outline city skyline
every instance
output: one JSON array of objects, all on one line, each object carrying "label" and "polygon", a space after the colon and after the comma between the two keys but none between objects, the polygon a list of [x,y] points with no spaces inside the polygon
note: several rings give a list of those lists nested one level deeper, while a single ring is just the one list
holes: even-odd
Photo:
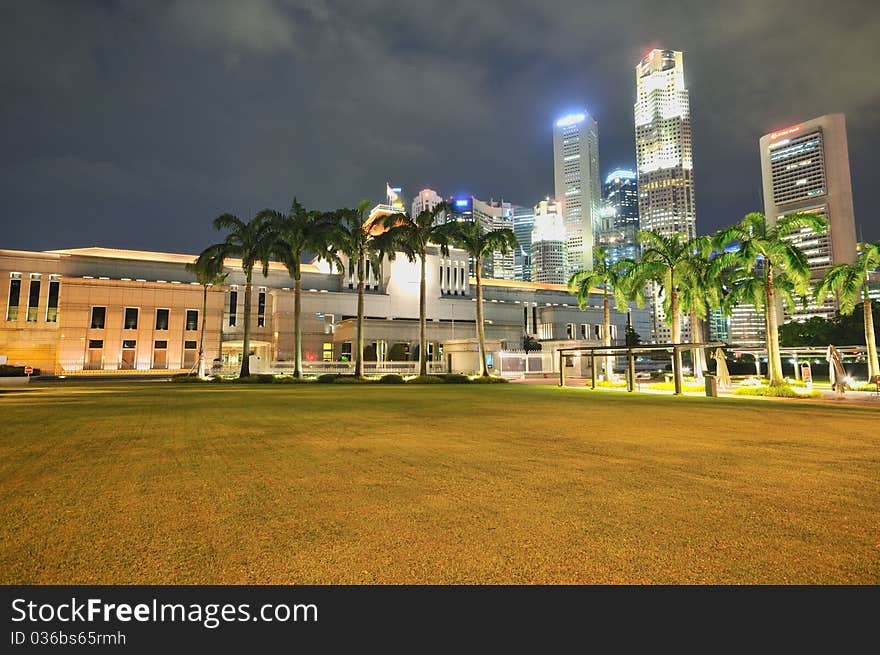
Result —
[{"label": "city skyline", "polygon": [[[750,3],[729,12],[701,5],[655,8],[649,3],[616,3],[614,7],[505,12],[502,4],[489,3],[478,12],[464,3],[388,12],[396,29],[380,28],[358,8],[263,1],[243,7],[221,2],[211,14],[197,13],[184,1],[153,7],[42,2],[11,4],[0,10],[9,35],[2,40],[4,104],[0,188],[10,218],[3,245],[34,250],[93,244],[193,252],[211,236],[210,219],[227,210],[246,217],[265,207],[285,208],[294,194],[307,206],[328,209],[376,197],[376,190],[387,177],[411,190],[429,187],[448,193],[500,198],[525,207],[553,192],[551,121],[582,108],[598,119],[601,133],[601,173],[633,163],[631,67],[654,46],[684,51],[693,113],[694,164],[699,180],[699,233],[708,233],[762,207],[760,169],[754,146],[760,136],[821,114],[846,114],[858,237],[880,239],[880,224],[869,212],[871,177],[880,144],[876,118],[880,91],[869,83],[880,13],[872,3],[849,2],[833,10],[818,4],[805,14],[793,3]],[[541,34],[589,33],[591,39],[540,39]],[[801,57],[800,43],[815,43],[811,58]],[[34,51],[33,42],[53,42],[53,49]],[[861,17],[858,26],[844,20],[855,12]]]}]

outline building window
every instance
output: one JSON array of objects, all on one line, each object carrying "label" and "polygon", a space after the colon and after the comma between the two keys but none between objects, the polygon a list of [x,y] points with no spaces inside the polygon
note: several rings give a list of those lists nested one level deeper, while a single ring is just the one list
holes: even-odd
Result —
[{"label": "building window", "polygon": [[106,309],[105,307],[98,307],[96,306],[92,308],[92,313],[90,327],[93,329],[104,329],[105,325]]},{"label": "building window", "polygon": [[136,340],[123,340],[122,345],[123,349],[132,349],[136,348]]},{"label": "building window", "polygon": [[588,324],[580,324],[580,338],[585,340],[589,339],[589,335],[590,325]]},{"label": "building window", "polygon": [[161,331],[168,330],[169,322],[169,309],[156,309],[156,318],[155,329]]},{"label": "building window", "polygon": [[57,322],[58,312],[58,306],[60,287],[60,281],[50,279],[46,316],[46,322]]},{"label": "building window", "polygon": [[199,312],[196,310],[187,310],[186,315],[185,330],[190,331],[194,331],[198,329],[198,316]]},{"label": "building window", "polygon": [[103,348],[103,340],[99,340],[91,339],[93,340],[89,340],[89,349],[99,349]]},{"label": "building window", "polygon": [[333,344],[329,342],[324,342],[322,345],[322,361],[327,362],[333,362]]},{"label": "building window", "polygon": [[566,335],[567,339],[574,339],[575,337],[575,324],[571,323],[567,323],[569,324],[566,324]]},{"label": "building window", "polygon": [[14,321],[18,320],[18,313],[20,300],[21,286],[20,273],[11,273],[10,288],[8,303],[6,321]]},{"label": "building window", "polygon": [[154,342],[154,347],[155,349],[160,350],[167,349],[167,340],[158,340]]},{"label": "building window", "polygon": [[197,348],[197,341],[193,340],[188,340],[184,342],[184,348],[188,350],[193,350]]},{"label": "building window", "polygon": [[229,311],[229,326],[236,326],[237,303],[238,291],[232,290],[229,295],[230,300]]},{"label": "building window", "polygon": [[123,329],[137,329],[138,317],[138,309],[134,308],[126,307],[124,315],[124,322]]},{"label": "building window", "polygon": [[29,290],[28,305],[26,319],[29,322],[36,322],[38,318],[38,308],[41,283],[39,274],[31,274]]},{"label": "building window", "polygon": [[265,315],[266,299],[266,295],[265,291],[260,291],[258,295],[258,306],[257,327],[265,327]]}]

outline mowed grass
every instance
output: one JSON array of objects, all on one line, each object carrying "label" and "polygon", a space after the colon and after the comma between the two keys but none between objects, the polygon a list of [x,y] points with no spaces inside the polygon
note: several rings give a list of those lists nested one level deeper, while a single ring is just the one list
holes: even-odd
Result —
[{"label": "mowed grass", "polygon": [[880,414],[876,409],[790,401],[664,397],[518,385],[349,386],[335,385],[176,385],[156,382],[50,385],[0,395],[0,583],[237,583],[880,583]]}]

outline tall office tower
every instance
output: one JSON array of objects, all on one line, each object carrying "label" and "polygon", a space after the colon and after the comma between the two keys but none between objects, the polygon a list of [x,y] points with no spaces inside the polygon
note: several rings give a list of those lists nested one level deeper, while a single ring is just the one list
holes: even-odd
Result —
[{"label": "tall office tower", "polygon": [[637,259],[639,254],[637,235],[639,228],[638,188],[636,172],[630,170],[616,169],[607,176],[603,188],[603,204],[600,214],[596,243],[607,251],[609,261],[615,262],[625,259]]},{"label": "tall office tower", "polygon": [[566,227],[559,203],[548,199],[540,202],[534,209],[534,221],[531,239],[531,281],[541,283],[566,284],[568,280],[567,267],[567,232]]},{"label": "tall office tower", "polygon": [[[446,213],[446,222],[453,221],[476,222],[484,233],[496,229],[506,228],[513,229],[513,206],[509,202],[489,200],[484,201],[472,196],[456,196],[446,201],[449,209]],[[484,258],[482,264],[482,275],[487,278],[506,279],[514,280],[514,252],[505,253],[495,252],[490,256]],[[469,261],[469,275],[475,275],[475,261]]]},{"label": "tall office tower", "polygon": [[[772,221],[792,212],[806,212],[821,215],[829,222],[826,234],[817,234],[806,227],[791,239],[807,254],[813,280],[819,278],[834,264],[855,261],[857,248],[845,120],[844,114],[829,114],[761,136],[760,147],[765,216]],[[806,308],[799,306],[792,312],[785,315],[785,320],[803,321],[813,316],[831,318],[837,310],[836,302],[832,300],[821,304],[810,302]]]},{"label": "tall office tower", "polygon": [[513,213],[514,231],[518,244],[514,256],[514,280],[531,281],[531,235],[534,222],[534,207],[513,206]]},{"label": "tall office tower", "polygon": [[[411,208],[411,216],[415,217],[423,211],[428,210],[432,210],[439,204],[443,202],[443,198],[432,189],[423,189],[417,194],[412,203]],[[442,217],[438,217],[438,222],[443,222]]]},{"label": "tall office tower", "polygon": [[[656,231],[664,235],[681,234],[685,238],[693,238],[696,234],[692,148],[689,97],[684,78],[682,53],[678,51],[653,49],[636,66],[636,100],[634,106],[634,114],[638,183],[640,229]],[[666,324],[660,296],[661,290],[657,285],[651,285],[652,340],[659,342],[670,342],[672,330]],[[686,320],[682,320],[682,338],[687,340],[689,331]]]},{"label": "tall office tower", "polygon": [[[511,203],[502,201],[483,201],[472,197],[473,217],[479,224],[484,232],[500,229],[513,229],[513,207]],[[514,251],[503,254],[499,251],[495,251],[490,257],[485,258],[483,265],[483,275],[488,278],[514,280]]]},{"label": "tall office tower", "polygon": [[562,203],[568,253],[566,271],[568,275],[579,270],[591,270],[593,266],[594,224],[598,221],[601,198],[599,178],[598,123],[585,112],[564,116],[556,121],[553,132],[554,154],[554,173],[556,201]]}]

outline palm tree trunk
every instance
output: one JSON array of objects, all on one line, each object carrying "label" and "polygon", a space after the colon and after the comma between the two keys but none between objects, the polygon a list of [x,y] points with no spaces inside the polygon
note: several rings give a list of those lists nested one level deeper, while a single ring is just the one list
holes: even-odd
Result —
[{"label": "palm tree trunk", "polygon": [[243,338],[242,359],[240,371],[240,377],[246,377],[250,375],[249,361],[250,345],[251,302],[252,288],[252,266],[246,270],[246,283],[244,309],[244,331]]},{"label": "palm tree trunk", "polygon": [[[705,367],[705,358],[703,349],[698,347],[693,350],[692,360],[693,359],[694,376],[700,382],[703,378],[703,371]],[[690,312],[691,330],[691,341],[694,343],[701,343],[703,339],[702,323],[694,311]]]},{"label": "palm tree trunk", "polygon": [[[607,285],[607,280],[603,292],[603,318],[604,324],[603,345],[607,347],[611,347],[611,327],[609,299]],[[610,382],[613,374],[613,358],[610,354],[606,354],[605,361],[605,380]]]},{"label": "palm tree trunk", "polygon": [[766,262],[767,270],[765,281],[765,294],[766,298],[765,309],[767,313],[767,327],[768,373],[770,386],[784,385],[781,357],[779,347],[778,322],[772,263],[768,258]]},{"label": "palm tree trunk", "polygon": [[[204,344],[206,331],[207,298],[208,284],[203,284],[203,303],[201,319],[202,319],[199,344],[198,361],[198,376],[202,378],[206,377],[205,370]],[[221,321],[222,319],[222,312],[221,314]]]},{"label": "palm tree trunk", "polygon": [[479,349],[481,375],[485,377],[489,375],[486,359],[485,336],[483,313],[483,300],[482,291],[481,272],[482,264],[481,259],[476,257],[475,272],[477,291],[476,311],[477,313],[477,330]]},{"label": "palm tree trunk", "polygon": [[356,352],[355,377],[363,377],[363,358],[364,336],[363,332],[364,318],[365,269],[364,253],[360,253],[358,259],[357,271],[358,277],[358,294],[357,317]]},{"label": "palm tree trunk", "polygon": [[869,375],[870,379],[876,381],[878,375],[880,375],[880,363],[878,363],[878,354],[873,320],[871,299],[870,298],[867,280],[863,286],[863,303],[865,334],[868,360]]},{"label": "palm tree trunk", "polygon": [[295,360],[294,377],[300,380],[303,376],[302,365],[302,337],[301,314],[301,293],[302,287],[301,276],[299,273],[299,263],[297,260],[296,264],[297,270],[297,275],[295,279],[294,294],[294,356]]},{"label": "palm tree trunk", "polygon": [[[670,278],[669,282],[671,325],[672,342],[677,345],[681,340],[681,332],[680,319],[678,305],[679,305],[677,291],[674,285],[674,269],[670,269]],[[682,378],[681,353],[677,348],[673,348],[673,371],[675,378],[675,388],[678,389],[682,388]]]},{"label": "palm tree trunk", "polygon": [[421,256],[420,297],[419,313],[420,321],[420,337],[419,360],[419,375],[423,376],[427,375],[427,346],[426,323],[426,252],[422,251]]}]

